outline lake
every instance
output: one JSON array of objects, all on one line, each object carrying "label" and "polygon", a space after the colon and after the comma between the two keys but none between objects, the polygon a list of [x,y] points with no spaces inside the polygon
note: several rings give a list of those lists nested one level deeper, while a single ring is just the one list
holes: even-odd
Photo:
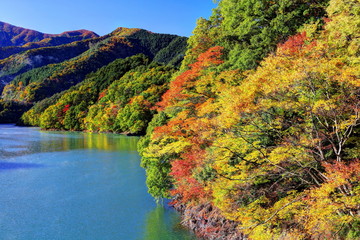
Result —
[{"label": "lake", "polygon": [[53,132],[41,131],[37,128],[26,128],[0,124],[0,239],[5,240],[76,240],[111,240],[192,240],[196,238],[185,229],[181,227],[179,215],[170,207],[157,205],[147,191],[145,183],[145,172],[140,166],[140,158],[136,150],[138,138],[112,134],[104,134],[69,132]]}]

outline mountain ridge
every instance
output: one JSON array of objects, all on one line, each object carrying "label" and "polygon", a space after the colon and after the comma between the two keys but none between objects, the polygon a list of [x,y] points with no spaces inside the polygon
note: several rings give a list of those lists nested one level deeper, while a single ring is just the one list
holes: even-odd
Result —
[{"label": "mountain ridge", "polygon": [[99,37],[99,35],[92,31],[87,30],[83,29],[70,31],[66,31],[62,33],[58,34],[53,34],[43,33],[39,31],[34,30],[20,27],[4,22],[0,21],[0,47],[22,46],[30,43],[44,41],[44,39],[48,39],[61,37],[70,38],[75,38],[79,40],[96,37]]},{"label": "mountain ridge", "polygon": [[[144,29],[119,27],[110,33],[103,36],[73,42],[56,46],[44,46],[38,44],[42,42],[28,43],[25,46],[0,48],[0,56],[10,54],[7,58],[0,60],[0,92],[5,88],[2,94],[2,99],[8,101],[25,101],[29,102],[38,101],[55,93],[60,92],[82,81],[86,75],[111,62],[119,58],[126,58],[141,53],[161,64],[177,66],[180,63],[184,55],[187,38],[171,34],[167,34],[153,33]],[[70,31],[63,33],[66,35],[78,34],[79,32]],[[16,47],[15,54],[5,51]],[[79,30],[80,33],[88,34],[86,30]],[[31,47],[29,50],[27,46]]]}]

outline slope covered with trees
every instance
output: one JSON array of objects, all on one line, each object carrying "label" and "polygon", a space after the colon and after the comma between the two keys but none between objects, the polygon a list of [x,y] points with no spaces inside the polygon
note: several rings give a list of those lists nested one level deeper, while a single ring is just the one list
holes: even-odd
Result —
[{"label": "slope covered with trees", "polygon": [[[46,34],[33,30],[17,27],[0,21],[0,92],[2,92],[4,86],[12,80],[18,75],[31,69],[43,66],[52,63],[57,63],[74,57],[89,49],[89,44],[94,42],[81,40],[85,40],[95,39],[99,37],[96,33],[86,30],[69,31],[59,34]],[[68,44],[68,45],[60,47],[57,46]]]},{"label": "slope covered with trees", "polygon": [[[99,37],[97,38],[89,39],[81,41],[77,41],[72,43],[54,47],[42,47],[25,51],[21,53],[12,55],[7,58],[0,61],[0,91],[2,91],[3,87],[10,82],[17,76],[30,70],[51,64],[63,62],[64,61],[75,57],[83,53],[91,48],[95,44],[103,39],[103,37]],[[0,53],[4,52],[0,50]]]},{"label": "slope covered with trees", "polygon": [[[181,70],[171,82],[168,90],[157,105],[158,113],[150,123],[146,135],[139,143],[143,166],[146,170],[148,190],[155,198],[172,197],[174,206],[182,210],[194,209],[196,218],[184,220],[202,235],[214,239],[242,237],[244,232],[250,239],[358,239],[360,235],[359,227],[360,201],[360,111],[360,2],[356,0],[305,1],[282,1],[222,0],[210,19],[200,19],[192,37]],[[230,221],[233,231],[223,231]]]},{"label": "slope covered with trees", "polygon": [[[56,93],[63,91],[84,80],[85,76],[89,73],[98,69],[108,64],[118,58],[124,58],[141,53],[151,58],[155,58],[160,63],[179,63],[186,46],[186,38],[167,34],[156,34],[140,29],[135,29],[119,28],[110,34],[101,38],[100,41],[95,42],[88,50],[77,56],[61,63],[51,64],[38,68],[33,69],[15,77],[13,81],[4,88],[2,97],[6,100],[10,100],[30,102],[39,101]],[[176,47],[168,47],[175,41]]]},{"label": "slope covered with trees", "polygon": [[171,77],[175,70],[173,67],[161,65],[152,61],[146,56],[141,54],[123,59],[119,59],[100,69],[96,72],[88,75],[85,80],[68,90],[36,103],[34,107],[27,112],[22,117],[23,123],[27,125],[39,126],[45,129],[74,130],[80,131],[83,130],[107,132],[124,132],[130,134],[140,134],[144,132],[155,111],[154,106],[160,99],[162,94],[167,90],[167,85]]},{"label": "slope covered with trees", "polygon": [[[179,66],[183,58],[187,43],[187,38],[168,34],[159,34],[140,29],[119,28],[107,35],[100,37],[90,34],[86,31],[78,31],[68,32],[58,35],[45,35],[35,31],[15,27],[8,24],[1,24],[4,35],[23,39],[24,43],[14,42],[13,46],[1,47],[0,55],[6,59],[0,60],[0,87],[2,103],[6,105],[2,111],[2,116],[12,116],[8,119],[2,117],[0,122],[16,122],[23,112],[36,102],[38,102],[27,116],[37,117],[50,106],[66,94],[66,90],[77,85],[69,91],[78,91],[80,99],[88,97],[94,99],[92,103],[96,102],[100,91],[104,90],[114,81],[120,79],[123,74],[141,65],[147,66],[154,60],[153,68],[167,76],[161,79],[169,79],[166,71],[173,72],[172,67],[161,69],[161,65]],[[70,126],[58,125],[59,129],[76,130],[83,130],[88,129],[82,124],[73,122]],[[25,124],[40,125],[39,119],[26,118]],[[120,60],[143,53],[141,57],[124,61]],[[158,101],[163,90],[159,89],[159,93],[153,89]],[[80,96],[83,91],[88,91],[91,96]],[[144,131],[145,125],[143,126],[132,133]],[[52,125],[42,126],[46,128],[58,128]],[[144,122],[150,121],[149,116],[145,116]],[[86,110],[91,105],[88,101],[86,106]],[[38,37],[42,41],[37,41],[33,35]],[[100,72],[96,71],[104,67]],[[113,131],[110,127],[107,131]],[[118,63],[113,61],[119,59]],[[82,36],[82,40],[77,37]],[[147,71],[143,69],[143,74]],[[86,79],[86,83],[81,82]],[[70,94],[72,98],[75,94]],[[77,118],[73,121],[81,120]]]}]

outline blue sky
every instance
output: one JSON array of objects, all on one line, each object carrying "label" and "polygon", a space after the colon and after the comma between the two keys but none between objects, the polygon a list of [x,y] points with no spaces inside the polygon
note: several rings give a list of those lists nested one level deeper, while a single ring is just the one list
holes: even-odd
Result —
[{"label": "blue sky", "polygon": [[37,30],[46,33],[59,33],[70,30],[85,29],[91,30],[101,35],[107,34],[118,27],[135,27],[147,29],[153,32],[177,34],[183,36],[189,36],[196,24],[196,19],[203,17],[208,18],[211,14],[211,9],[217,6],[210,0],[49,0],[6,0],[1,1],[0,14],[0,20],[21,27]]}]

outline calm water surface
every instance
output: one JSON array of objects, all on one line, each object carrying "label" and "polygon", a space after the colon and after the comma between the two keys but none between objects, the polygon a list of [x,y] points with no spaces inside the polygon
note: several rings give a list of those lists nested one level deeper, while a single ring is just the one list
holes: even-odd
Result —
[{"label": "calm water surface", "polygon": [[76,240],[129,240],[133,239],[138,240],[192,240],[196,238],[179,225],[179,216],[171,209],[156,205],[146,189],[144,170],[139,167],[140,159],[136,149],[137,138],[110,134],[74,133],[62,132],[45,132],[35,128],[22,128],[9,125],[0,125],[0,240],[7,240]]}]

